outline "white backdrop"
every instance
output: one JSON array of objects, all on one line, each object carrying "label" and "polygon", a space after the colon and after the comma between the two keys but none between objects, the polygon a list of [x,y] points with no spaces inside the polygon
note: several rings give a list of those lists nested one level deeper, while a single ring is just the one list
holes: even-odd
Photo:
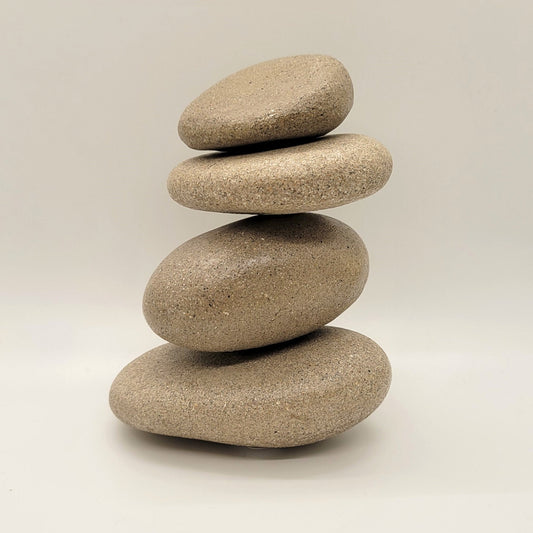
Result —
[{"label": "white backdrop", "polygon": [[[166,527],[186,531],[295,530],[440,531],[531,531],[532,427],[531,421],[533,216],[531,211],[532,61],[531,3],[526,1],[277,1],[29,1],[0,0],[0,77],[1,349],[0,399],[3,410],[3,436],[0,440],[0,506],[9,531],[140,531]],[[325,211],[355,227],[369,247],[372,273],[362,297],[334,323],[368,334],[388,352],[394,371],[390,395],[372,417],[340,437],[315,446],[289,451],[258,451],[142,435],[117,422],[107,407],[108,386],[123,365],[160,342],[144,322],[140,305],[145,284],[158,262],[183,240],[240,217],[191,211],[172,202],[166,193],[166,176],[175,163],[197,154],[178,141],[175,124],[183,108],[204,89],[229,73],[265,59],[302,53],[327,53],[343,61],[355,84],[355,107],[337,132],[367,133],[383,142],[392,153],[395,167],[387,188],[358,203]]]}]

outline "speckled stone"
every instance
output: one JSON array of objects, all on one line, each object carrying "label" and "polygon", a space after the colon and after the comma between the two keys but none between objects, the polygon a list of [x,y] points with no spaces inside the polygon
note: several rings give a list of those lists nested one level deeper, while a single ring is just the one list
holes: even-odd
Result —
[{"label": "speckled stone", "polygon": [[257,347],[288,340],[307,333],[331,321],[352,304],[363,290],[368,274],[368,256],[364,244],[355,231],[345,224],[333,218],[315,214],[250,217],[197,236],[178,247],[157,268],[148,283],[144,297],[143,307],[146,320],[155,333],[169,342],[195,350],[216,351],[231,351]]},{"label": "speckled stone", "polygon": [[286,343],[249,351],[226,354],[195,352],[170,344],[166,344],[149,351],[126,366],[115,379],[110,392],[110,406],[120,420],[136,428],[153,433],[238,445],[264,447],[289,447],[317,442],[342,432],[364,419],[376,409],[386,396],[391,380],[391,369],[386,355],[376,343],[359,333],[334,327],[324,327],[308,335]]},{"label": "speckled stone", "polygon": [[392,170],[392,159],[386,148],[373,138],[356,134],[344,134],[327,136],[308,143],[265,151],[235,155],[213,154],[192,158],[180,164],[170,173],[167,184],[170,196],[178,203],[194,209],[219,212],[276,214],[297,213],[329,208],[345,204],[373,194],[386,184]]},{"label": "speckled stone", "polygon": [[322,135],[337,127],[344,119],[353,105],[353,87],[349,74],[339,61],[326,55],[301,55],[271,60],[248,67],[222,80],[203,93],[186,108],[179,121],[178,130],[180,137],[189,147],[197,149],[220,149],[271,141]]}]

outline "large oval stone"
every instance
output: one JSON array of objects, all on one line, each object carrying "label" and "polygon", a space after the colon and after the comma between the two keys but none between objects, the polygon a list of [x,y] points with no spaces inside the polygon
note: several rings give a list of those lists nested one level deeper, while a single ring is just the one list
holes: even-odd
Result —
[{"label": "large oval stone", "polygon": [[351,109],[353,102],[353,86],[348,72],[338,60],[324,55],[301,55],[271,60],[248,67],[222,80],[203,93],[185,109],[179,121],[178,130],[180,137],[189,147],[197,149],[223,149],[257,143],[325,134],[339,125]]},{"label": "large oval stone", "polygon": [[157,268],[148,283],[144,297],[143,307],[146,320],[155,333],[169,342],[192,349],[210,351],[231,351],[257,347],[288,340],[307,333],[331,321],[353,303],[362,291],[368,275],[368,255],[362,240],[349,226],[333,218],[314,214],[250,217],[216,229],[189,240],[171,253]]},{"label": "large oval stone", "polygon": [[342,205],[371,195],[385,185],[392,171],[392,159],[387,149],[374,138],[358,134],[344,134],[324,137],[311,142],[265,151],[240,154],[213,154],[192,158],[181,163],[170,173],[167,184],[170,196],[180,204],[195,209],[220,212],[278,214],[297,213],[318,210]]},{"label": "large oval stone", "polygon": [[286,447],[302,445],[322,440],[344,431],[365,418],[376,409],[385,397],[390,385],[391,371],[388,359],[379,346],[370,339],[358,333],[340,328],[324,327],[308,335],[286,343],[249,351],[226,354],[195,352],[169,344],[153,349],[126,366],[115,379],[110,392],[110,405],[117,417],[129,425],[148,432],[237,445],[264,447]]}]

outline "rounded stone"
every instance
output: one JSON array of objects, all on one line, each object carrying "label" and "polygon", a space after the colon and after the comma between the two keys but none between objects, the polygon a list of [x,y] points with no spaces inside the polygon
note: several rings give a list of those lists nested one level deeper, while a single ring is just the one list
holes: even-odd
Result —
[{"label": "rounded stone", "polygon": [[178,203],[194,209],[219,212],[276,214],[297,213],[329,208],[349,203],[373,194],[386,184],[392,170],[392,159],[386,148],[376,140],[365,135],[345,134],[328,136],[306,143],[259,152],[239,154],[213,154],[192,158],[180,164],[170,173],[167,184],[170,196]]},{"label": "rounded stone", "polygon": [[374,411],[384,399],[390,386],[391,370],[387,356],[375,342],[359,333],[334,327],[324,327],[308,335],[286,343],[248,351],[227,354],[195,352],[170,344],[160,346],[146,353],[126,366],[115,379],[110,392],[110,406],[120,420],[138,429],[154,433],[238,445],[262,447],[289,447],[313,443],[333,436],[355,425]]},{"label": "rounded stone", "polygon": [[248,67],[222,80],[204,92],[185,109],[179,121],[178,128],[179,136],[190,147],[196,149],[221,149],[272,141],[322,135],[337,127],[344,119],[353,105],[353,87],[349,74],[339,61],[326,55],[301,55],[271,60]]},{"label": "rounded stone", "polygon": [[145,290],[143,307],[146,320],[155,333],[169,342],[195,350],[216,351],[230,351],[247,349],[285,341],[310,332],[334,319],[354,302],[362,291],[368,275],[368,255],[362,240],[349,226],[333,218],[315,214],[250,217],[197,236],[178,247],[155,270]]}]

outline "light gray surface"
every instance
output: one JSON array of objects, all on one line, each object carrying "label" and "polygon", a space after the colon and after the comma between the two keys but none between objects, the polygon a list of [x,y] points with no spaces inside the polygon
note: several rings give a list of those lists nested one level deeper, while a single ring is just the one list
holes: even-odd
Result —
[{"label": "light gray surface", "polygon": [[[1,521],[9,531],[142,531],[160,529],[207,531],[280,531],[305,527],[307,531],[449,531],[528,532],[532,529],[531,492],[533,442],[531,377],[533,370],[531,321],[533,240],[531,157],[532,120],[531,3],[526,1],[284,2],[102,2],[13,0],[1,2],[1,133],[0,152],[1,273],[0,398],[2,409],[0,488]],[[210,84],[241,67],[274,57],[308,52],[333,54],[347,66],[355,85],[355,106],[338,131],[365,133],[381,140],[392,153],[396,169],[381,193],[328,213],[353,226],[370,249],[370,277],[362,297],[334,323],[373,337],[390,356],[394,381],[386,401],[372,417],[329,443],[285,454],[219,447],[138,435],[122,427],[107,407],[107,394],[114,375],[132,358],[161,343],[142,319],[141,300],[146,282],[159,260],[184,240],[240,217],[189,211],[174,204],[166,192],[165,178],[176,162],[197,154],[178,141],[175,124],[185,105]]]}]

